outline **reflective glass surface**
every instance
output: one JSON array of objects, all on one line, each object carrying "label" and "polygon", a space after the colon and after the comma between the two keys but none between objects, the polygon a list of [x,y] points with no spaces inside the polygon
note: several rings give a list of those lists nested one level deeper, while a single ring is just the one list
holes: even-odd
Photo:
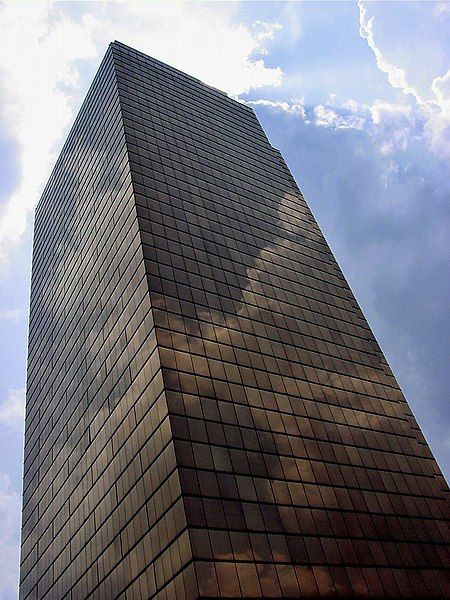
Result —
[{"label": "reflective glass surface", "polygon": [[25,456],[21,598],[169,599],[273,597],[444,597],[449,594],[446,514],[448,487],[361,311],[280,153],[271,146],[251,109],[191,77],[116,42],[110,46],[37,209],[33,255]]}]

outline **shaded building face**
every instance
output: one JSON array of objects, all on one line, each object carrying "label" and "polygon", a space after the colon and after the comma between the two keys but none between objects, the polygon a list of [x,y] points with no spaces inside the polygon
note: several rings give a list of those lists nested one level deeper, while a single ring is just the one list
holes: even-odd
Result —
[{"label": "shaded building face", "polygon": [[400,390],[336,262],[279,152],[272,148],[251,109],[180,72],[116,42],[110,46],[37,208],[33,256],[25,457],[21,598],[167,599],[285,597],[443,597],[447,594],[446,484]]}]

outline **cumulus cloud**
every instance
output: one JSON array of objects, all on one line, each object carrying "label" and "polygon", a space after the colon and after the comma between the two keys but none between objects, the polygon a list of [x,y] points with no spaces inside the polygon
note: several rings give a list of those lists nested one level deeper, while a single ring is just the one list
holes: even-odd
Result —
[{"label": "cumulus cloud", "polygon": [[282,69],[266,67],[262,57],[266,50],[266,44],[272,40],[281,26],[277,23],[257,22],[251,27],[233,23],[233,6],[217,5],[212,9],[200,4],[130,2],[80,3],[75,14],[71,3],[35,2],[10,2],[0,4],[0,86],[2,94],[0,117],[18,146],[20,161],[20,180],[14,192],[0,208],[0,270],[8,267],[11,254],[27,228],[27,218],[35,206],[61,144],[63,133],[73,120],[76,109],[85,90],[80,87],[82,61],[98,62],[110,41],[117,39],[171,64],[234,96],[259,87],[281,85]]},{"label": "cumulus cloud", "polygon": [[4,472],[0,472],[0,598],[17,598],[18,590],[18,576],[17,565],[19,561],[19,539],[18,524],[20,520],[21,502],[19,494],[11,488],[10,480]]},{"label": "cumulus cloud", "polygon": [[409,142],[422,134],[423,124],[414,112],[409,104],[396,104],[377,99],[371,104],[360,103],[353,99],[341,102],[334,96],[324,105],[316,105],[313,110],[315,118],[314,123],[317,126],[335,129],[346,129],[363,130],[371,136],[380,150],[382,143],[384,148],[389,147],[391,151],[400,149],[405,151]]},{"label": "cumulus cloud", "polygon": [[443,76],[434,78],[431,85],[431,89],[436,97],[436,102],[427,104],[428,114],[428,122],[426,128],[429,135],[431,149],[438,153],[442,151],[446,156],[450,158],[450,70]]},{"label": "cumulus cloud", "polygon": [[392,155],[397,151],[406,152],[410,145],[419,141],[436,155],[450,158],[450,71],[433,79],[429,92],[429,97],[425,98],[408,81],[406,71],[388,61],[376,42],[374,32],[374,16],[369,18],[363,0],[358,0],[359,11],[360,33],[374,54],[377,68],[385,74],[390,85],[403,93],[403,100],[393,103],[379,98],[371,104],[361,103],[353,99],[342,101],[334,94],[329,94],[327,102],[310,107],[305,105],[304,98],[297,106],[288,101],[263,99],[247,102],[255,106],[266,106],[273,110],[300,116],[306,123],[335,130],[351,129],[368,132],[380,154],[386,158],[385,170],[386,180],[398,171],[398,166]]},{"label": "cumulus cloud", "polygon": [[61,20],[51,23],[51,5],[47,2],[36,2],[32,3],[10,2],[0,6],[0,65],[2,100],[0,108],[0,116],[19,146],[20,160],[20,183],[6,203],[0,207],[0,268],[7,266],[10,252],[26,230],[27,216],[36,204],[44,176],[49,172],[54,156],[54,147],[71,118],[70,91],[77,86],[79,78],[75,63],[76,59],[90,58],[95,55],[95,49],[90,38],[90,30],[88,20],[78,23]]},{"label": "cumulus cloud", "polygon": [[366,122],[366,117],[359,105],[350,104],[347,102],[341,106],[341,110],[340,112],[328,106],[323,105],[319,105],[314,108],[315,122],[316,126],[330,127],[334,129],[357,129],[361,130],[364,126]]},{"label": "cumulus cloud", "polygon": [[404,104],[405,105],[399,104],[391,103],[378,99],[369,107],[374,125],[378,125],[387,119],[410,118],[412,113],[412,109],[410,105]]},{"label": "cumulus cloud", "polygon": [[[268,68],[260,57],[266,53],[266,43],[273,39],[281,28],[280,24],[257,21],[250,27],[241,23],[233,23],[233,9],[226,4],[213,6],[189,4],[183,2],[151,3],[129,1],[119,5],[108,3],[103,8],[103,13],[97,15],[97,34],[107,38],[113,35],[118,39],[199,78],[203,81],[225,91],[232,96],[237,96],[250,90],[268,85],[277,86],[282,83],[282,71],[278,68]],[[120,15],[122,23],[118,26],[117,19]]]},{"label": "cumulus cloud", "polygon": [[[360,36],[366,40],[368,45],[374,54],[378,69],[387,75],[388,81],[392,87],[399,89],[406,95],[411,95],[417,104],[417,109],[425,120],[423,130],[427,137],[428,146],[434,153],[450,158],[450,70],[445,75],[436,77],[432,82],[430,89],[430,97],[425,99],[420,92],[408,83],[406,71],[387,60],[384,54],[375,42],[374,29],[374,16],[368,18],[366,8],[362,0],[358,0],[360,28]],[[440,10],[439,14],[444,11]]]},{"label": "cumulus cloud", "polygon": [[381,51],[375,43],[373,29],[374,17],[368,18],[366,9],[362,0],[358,0],[360,29],[360,36],[366,40],[368,45],[374,53],[378,69],[386,74],[389,82],[393,87],[401,89],[404,94],[411,94],[418,102],[422,101],[417,91],[407,83],[405,70],[398,67],[392,64],[386,59]]},{"label": "cumulus cloud", "polygon": [[12,426],[22,426],[24,420],[25,400],[25,389],[10,389],[5,400],[0,405],[0,423]]},{"label": "cumulus cloud", "polygon": [[371,125],[368,129],[369,133],[374,140],[378,148],[382,155],[392,155],[398,151],[405,153],[411,145],[420,142],[426,147],[427,141],[424,128],[425,126],[425,121],[420,111],[414,111],[409,104],[396,104],[380,100],[376,100],[372,105],[366,107],[370,114],[371,120]]},{"label": "cumulus cloud", "polygon": [[374,145],[381,155],[388,157],[385,168],[386,178],[397,171],[397,165],[391,156],[397,151],[405,152],[411,143],[425,137],[425,120],[415,113],[409,104],[395,104],[378,99],[370,105],[358,102],[352,98],[341,102],[335,94],[330,94],[328,102],[311,107],[306,107],[303,99],[299,101],[273,101],[266,99],[246,101],[248,105],[268,107],[270,110],[300,117],[307,124],[334,130],[350,130],[363,131],[372,138]]},{"label": "cumulus cloud", "polygon": [[299,100],[285,101],[274,101],[266,99],[258,99],[256,100],[246,100],[245,104],[252,106],[264,106],[269,108],[275,111],[280,111],[284,112],[288,114],[299,116],[306,121],[306,114],[305,109],[303,105],[304,99]]},{"label": "cumulus cloud", "polygon": [[[282,29],[282,25],[278,23],[269,23],[261,21],[256,21],[254,25],[254,29],[256,30],[256,38],[260,44],[264,44],[266,42],[275,38],[275,32]],[[262,45],[260,51],[263,54],[268,54],[268,50]]]},{"label": "cumulus cloud", "polygon": [[439,102],[448,106],[450,102],[450,69],[444,76],[435,78],[432,83],[431,88]]},{"label": "cumulus cloud", "polygon": [[327,101],[314,106],[308,106],[303,98],[298,104],[282,100],[261,99],[246,102],[255,106],[266,106],[272,110],[299,116],[309,125],[336,130],[352,130],[363,131],[369,134],[381,156],[386,158],[385,170],[386,178],[398,171],[398,165],[392,155],[397,151],[406,152],[409,147],[419,141],[438,157],[450,158],[450,71],[434,78],[429,88],[421,92],[409,83],[406,71],[388,59],[377,42],[375,34],[375,16],[370,16],[363,0],[358,0],[359,14],[359,34],[367,43],[374,55],[376,66],[380,71],[386,74],[389,85],[403,93],[398,103],[379,98],[370,104],[359,102],[353,99],[342,100],[332,93],[328,95]]}]

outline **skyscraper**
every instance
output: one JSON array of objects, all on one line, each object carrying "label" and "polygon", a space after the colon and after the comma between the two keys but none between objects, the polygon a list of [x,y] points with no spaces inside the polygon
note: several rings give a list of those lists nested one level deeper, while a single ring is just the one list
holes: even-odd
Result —
[{"label": "skyscraper", "polygon": [[115,41],[109,48],[36,209],[31,292],[20,598],[25,599],[164,599],[347,596],[390,597],[448,597],[446,512],[449,491],[427,444],[333,256],[279,152],[271,146],[251,109],[193,78]]}]

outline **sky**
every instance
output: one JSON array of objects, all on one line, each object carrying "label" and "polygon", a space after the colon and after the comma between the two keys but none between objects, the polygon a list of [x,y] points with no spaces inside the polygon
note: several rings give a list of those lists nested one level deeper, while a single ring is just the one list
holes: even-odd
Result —
[{"label": "sky", "polygon": [[447,479],[450,471],[450,335],[450,176],[450,3],[438,2],[158,2],[0,2],[0,600],[17,598],[21,493],[24,397],[33,210],[109,42],[117,39],[203,80],[253,107],[272,144],[281,151],[312,210],[374,332]]}]

